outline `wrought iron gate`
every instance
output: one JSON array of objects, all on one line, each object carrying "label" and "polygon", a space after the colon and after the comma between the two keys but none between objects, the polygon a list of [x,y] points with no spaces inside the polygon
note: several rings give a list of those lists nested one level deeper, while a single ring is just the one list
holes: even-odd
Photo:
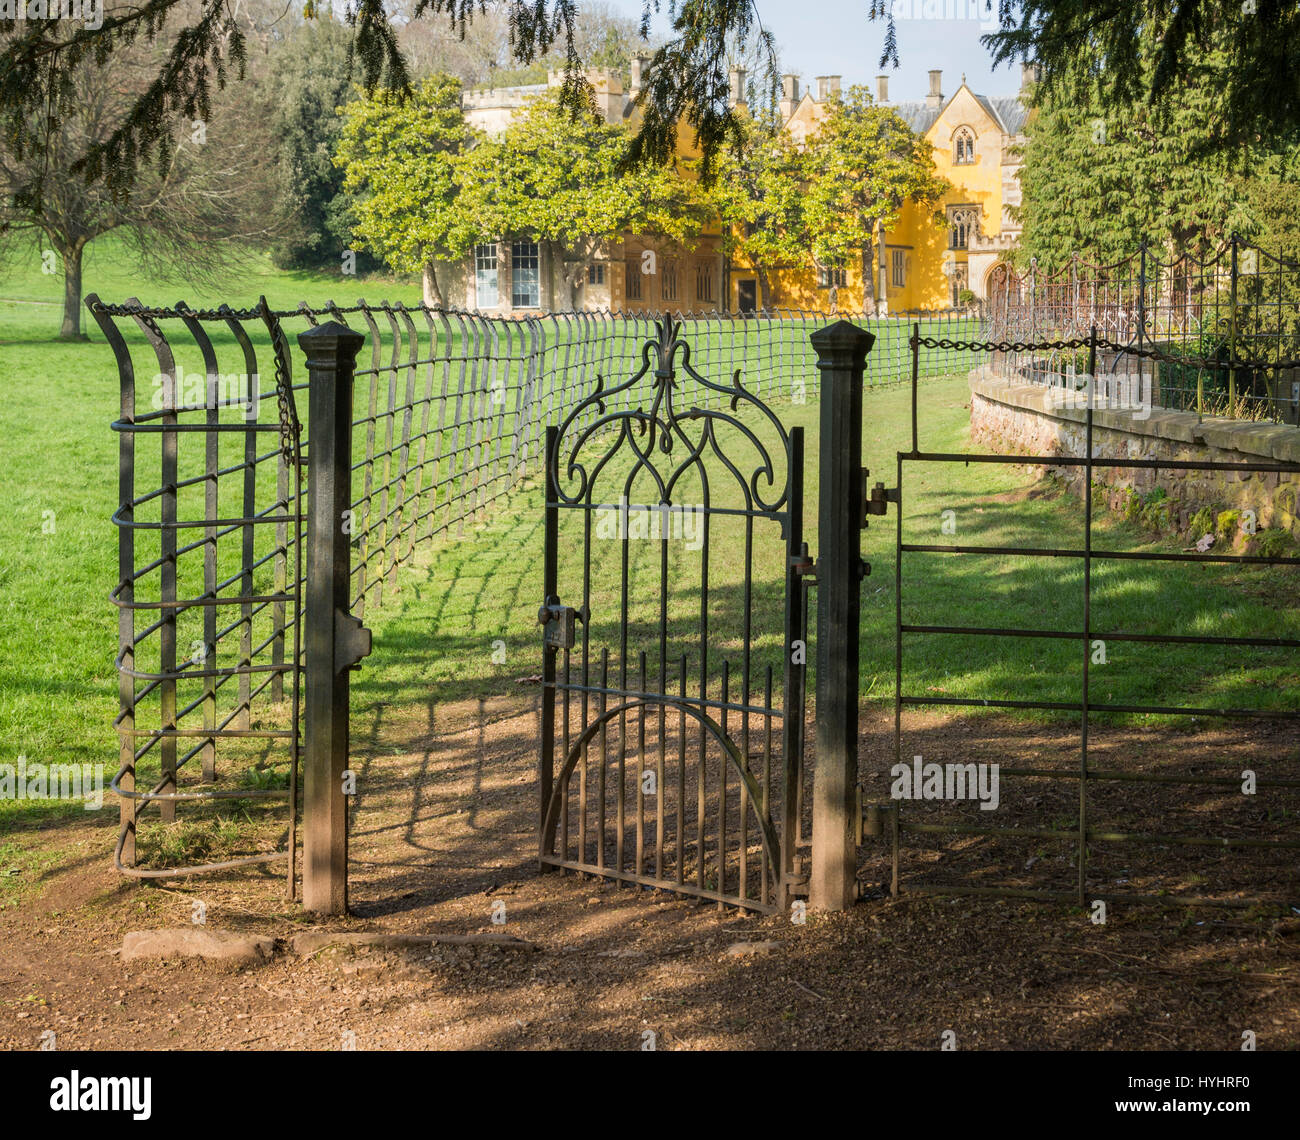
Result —
[{"label": "wrought iron gate", "polygon": [[629,380],[608,388],[602,379],[546,437],[544,658],[540,777],[540,861],[543,868],[564,868],[762,911],[784,910],[794,885],[794,855],[800,832],[807,608],[804,572],[810,564],[802,535],[803,436],[742,385],[739,369],[730,385],[710,381],[693,368],[681,324],[666,316],[641,351],[641,366]]},{"label": "wrought iron gate", "polygon": [[[1086,352],[1088,382],[1072,405],[1082,420],[1082,455],[923,451],[918,443],[917,382],[912,376],[912,451],[898,452],[896,488],[874,492],[869,512],[884,514],[887,501],[898,505],[895,553],[893,756],[897,773],[914,764],[911,788],[921,787],[922,759],[904,748],[904,709],[1008,709],[1076,717],[1074,763],[1051,762],[1028,748],[994,767],[1013,782],[1005,798],[1044,804],[1030,825],[992,826],[974,803],[954,802],[953,787],[972,789],[976,769],[956,737],[943,760],[945,792],[865,804],[864,834],[878,837],[888,828],[891,894],[987,895],[1085,903],[1095,900],[1238,907],[1295,902],[1294,854],[1300,844],[1294,825],[1299,781],[1284,749],[1262,750],[1249,760],[1251,795],[1243,796],[1242,761],[1228,754],[1162,766],[1158,772],[1098,759],[1090,734],[1108,714],[1195,718],[1215,722],[1300,724],[1300,712],[1290,707],[1226,707],[1207,700],[1119,703],[1109,700],[1093,674],[1098,645],[1199,646],[1221,653],[1228,648],[1300,650],[1296,637],[1214,635],[1196,631],[1114,629],[1098,611],[1098,566],[1143,563],[1300,567],[1295,556],[1157,549],[1103,550],[1094,545],[1094,473],[1109,469],[1230,473],[1241,479],[1300,475],[1300,464],[1282,461],[1232,462],[1139,456],[1101,457],[1094,445],[1094,409],[1130,406],[1107,376],[1097,376],[1098,352],[1165,362],[1168,355],[1089,338],[1047,343],[938,341],[922,338],[917,327],[911,345],[989,353]],[[953,464],[1016,465],[1080,473],[1082,543],[1070,548],[908,540],[904,470]],[[1081,623],[1062,629],[1059,614],[1046,613],[1030,627],[997,627],[978,622],[909,621],[908,573],[918,555],[947,559],[990,556],[1081,563]],[[1078,701],[939,695],[907,689],[905,651],[923,639],[965,638],[1002,642],[1035,639],[1076,645]],[[1105,873],[1120,865],[1119,850],[1136,846],[1159,852],[1185,850],[1253,857],[1258,892],[1210,884],[1205,893],[1174,889],[1161,876],[1162,860],[1152,860],[1155,891],[1133,889],[1134,879]],[[1127,825],[1122,817],[1155,787],[1179,790],[1179,809],[1156,829]],[[942,870],[916,858],[917,849],[938,837],[958,837],[965,846],[949,851]],[[1028,853],[1040,844],[1069,852],[1069,862]],[[1275,373],[1297,361],[1252,362],[1261,373]],[[884,785],[878,781],[863,799],[883,799]],[[1054,810],[1065,822],[1043,822]],[[1263,805],[1257,812],[1238,806],[1256,802]]]}]

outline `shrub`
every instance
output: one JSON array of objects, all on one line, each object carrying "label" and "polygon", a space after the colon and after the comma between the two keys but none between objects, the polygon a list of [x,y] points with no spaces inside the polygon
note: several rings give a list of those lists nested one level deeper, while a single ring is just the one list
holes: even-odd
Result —
[{"label": "shrub", "polygon": [[1284,557],[1292,555],[1298,545],[1295,538],[1287,529],[1280,527],[1272,527],[1258,530],[1251,540],[1249,546],[1250,555],[1269,558]]}]

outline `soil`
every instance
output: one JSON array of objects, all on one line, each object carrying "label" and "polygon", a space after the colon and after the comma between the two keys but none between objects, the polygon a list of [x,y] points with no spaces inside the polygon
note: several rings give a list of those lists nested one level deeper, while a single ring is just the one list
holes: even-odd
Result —
[{"label": "soil", "polygon": [[[111,868],[115,812],[52,820],[10,836],[22,849],[53,856],[24,862],[18,904],[0,910],[0,1048],[31,1049],[51,1030],[60,1049],[787,1049],[937,1049],[949,1029],[962,1049],[1238,1049],[1248,1029],[1262,1050],[1300,1047],[1300,915],[1289,906],[1175,907],[1112,901],[1102,925],[1087,906],[1006,898],[884,894],[890,864],[884,840],[868,839],[861,858],[865,900],[846,913],[760,916],[569,874],[538,872],[535,856],[535,695],[467,703],[424,715],[391,706],[375,728],[353,733],[359,776],[351,829],[351,917],[318,922],[287,899],[279,871],[249,869],[151,886],[126,881]],[[1252,849],[1141,843],[1090,850],[1087,893],[1206,894],[1240,903],[1252,894],[1295,894],[1295,861]],[[410,952],[334,946],[304,959],[283,951],[266,964],[239,967],[201,960],[120,963],[122,937],[128,930],[189,925],[198,898],[210,927],[288,939],[304,929],[415,934],[510,934],[539,945],[539,951],[443,945]],[[923,882],[1072,890],[1078,876],[1070,843],[927,834],[907,837],[900,872],[905,889]],[[1189,798],[1159,784],[1089,785],[1089,816],[1131,832],[1294,835],[1294,805],[1262,811],[1219,785]],[[1194,726],[1184,731],[1098,733],[1089,763],[1100,770],[1229,772],[1279,759],[1294,773],[1297,741],[1263,727],[1227,733]],[[1077,737],[999,717],[931,717],[910,721],[905,751],[943,760],[945,742],[961,741],[962,758],[1038,768],[1078,765]],[[1024,777],[1015,794],[1007,777],[997,825],[1054,828],[1077,800],[1077,781]],[[862,769],[870,794],[885,799],[893,762],[892,717],[876,711],[861,722]],[[907,805],[901,820],[923,819],[932,804]]]}]

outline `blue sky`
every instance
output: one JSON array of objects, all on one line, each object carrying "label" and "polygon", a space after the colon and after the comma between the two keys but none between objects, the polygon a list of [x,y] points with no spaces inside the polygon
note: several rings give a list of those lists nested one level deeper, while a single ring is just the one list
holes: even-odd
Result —
[{"label": "blue sky", "polygon": [[[1019,65],[993,70],[989,54],[978,38],[986,29],[974,14],[988,0],[896,0],[899,70],[888,69],[891,101],[922,99],[928,90],[928,69],[943,69],[943,94],[952,94],[965,72],[969,85],[980,95],[1013,95],[1020,86]],[[784,71],[799,73],[805,89],[815,75],[840,74],[846,87],[858,82],[874,89],[884,34],[884,21],[868,21],[866,0],[756,0],[760,19],[776,38]],[[642,0],[609,0],[611,8],[639,18]],[[655,29],[668,32],[668,21],[661,12]]]}]

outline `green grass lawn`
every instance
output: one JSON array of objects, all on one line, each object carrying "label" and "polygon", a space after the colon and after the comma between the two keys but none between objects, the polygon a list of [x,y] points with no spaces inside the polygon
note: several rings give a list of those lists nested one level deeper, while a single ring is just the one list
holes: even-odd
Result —
[{"label": "green grass lawn", "polygon": [[[3,651],[0,655],[0,759],[105,763],[111,773],[118,753],[111,720],[117,712],[116,613],[108,598],[117,580],[117,532],[109,520],[117,505],[117,377],[111,354],[91,322],[87,344],[57,342],[59,280],[41,275],[36,258],[0,279],[0,368],[11,393],[0,412],[3,492],[12,519],[0,549]],[[365,617],[376,633],[375,651],[354,681],[355,709],[369,714],[385,703],[421,704],[518,690],[515,679],[541,671],[536,611],[541,599],[542,505],[535,477],[495,510],[426,549],[401,578],[401,592]],[[1093,570],[1093,629],[1113,631],[1297,636],[1300,632],[1289,570],[1100,561]],[[903,514],[908,540],[1034,546],[1081,546],[1083,508],[1076,499],[1051,493],[1027,495],[1027,476],[1009,466],[911,465],[907,469]],[[1072,561],[908,554],[904,621],[918,623],[1082,629],[1082,565]],[[1094,701],[1293,708],[1300,685],[1300,664],[1286,651],[1113,643],[1107,665],[1093,669]],[[905,691],[952,696],[1077,700],[1083,648],[1076,642],[945,636],[907,639]],[[85,287],[114,302],[135,293],[146,303],[250,304],[263,292],[277,306],[368,296],[417,302],[414,284],[278,272],[259,261],[215,297],[174,281],[143,288],[110,242],[87,257]],[[863,588],[862,693],[871,700],[892,698],[895,508],[864,534],[864,555],[874,567]],[[711,567],[710,640],[714,660],[739,659],[742,561],[734,552],[744,535],[719,531]],[[908,390],[882,387],[865,400],[865,454],[874,478],[894,485],[896,450],[909,444]],[[779,619],[783,549],[771,525],[754,530],[753,608],[768,625],[756,630],[757,665],[780,662]],[[964,448],[969,415],[966,381],[957,377],[927,381],[922,389],[921,446],[934,450]],[[807,428],[806,537],[816,554],[817,403],[793,404],[784,390],[773,397],[783,417]],[[629,564],[633,596],[652,616],[630,615],[639,636],[656,617],[660,582],[657,549],[646,543]],[[669,576],[669,615],[675,624],[698,620],[698,593],[689,585],[697,556],[675,550]],[[1094,544],[1132,550],[1154,542],[1151,535],[1097,511]],[[607,576],[592,593],[593,624],[606,637],[619,622],[617,576]],[[755,341],[749,367],[795,346],[786,341]],[[156,486],[158,465],[142,451],[138,489]],[[957,535],[939,537],[940,519],[954,510]],[[574,582],[573,544],[565,544],[564,582]],[[506,642],[505,662],[493,661],[493,641]],[[0,802],[0,816],[30,807]]]},{"label": "green grass lawn", "polygon": [[[118,437],[108,427],[118,414],[118,381],[113,357],[92,319],[86,318],[87,343],[57,341],[61,312],[62,279],[41,274],[39,256],[34,252],[0,273],[0,369],[9,395],[0,409],[0,487],[11,518],[0,546],[0,645],[0,727],[4,727],[0,762],[13,762],[20,753],[41,762],[106,763],[109,774],[115,769],[117,684],[113,661],[117,649],[116,616],[108,597],[117,580],[117,532],[109,520],[117,506]],[[177,280],[142,282],[115,241],[105,238],[89,247],[83,287],[113,302],[135,295],[147,304],[169,304],[183,298],[196,307],[226,299],[248,305],[264,292],[273,305],[292,306],[300,300],[349,302],[362,292],[418,303],[418,285],[280,272],[261,259],[230,280],[216,297]],[[157,461],[143,455],[138,490],[157,485]],[[156,369],[141,337],[132,337],[143,377]],[[0,813],[26,810],[29,805],[0,802]],[[81,810],[80,805],[50,805],[51,810]]]}]

